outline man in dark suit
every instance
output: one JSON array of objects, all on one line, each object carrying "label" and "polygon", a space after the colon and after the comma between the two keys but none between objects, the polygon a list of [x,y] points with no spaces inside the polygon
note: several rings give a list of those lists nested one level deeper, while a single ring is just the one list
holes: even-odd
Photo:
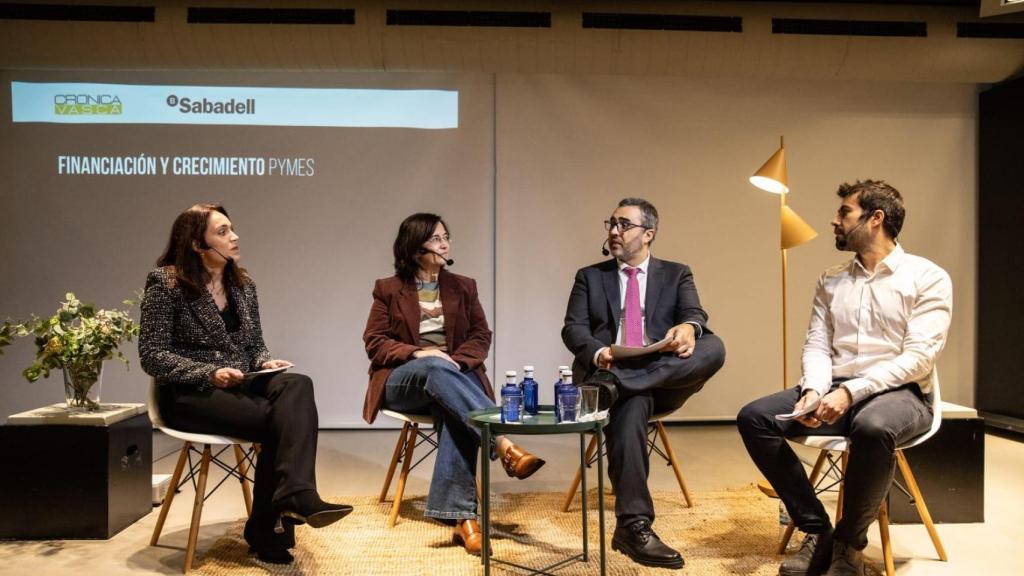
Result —
[{"label": "man in dark suit", "polygon": [[[706,327],[707,315],[701,307],[691,271],[686,265],[652,258],[649,250],[658,230],[658,213],[654,206],[642,198],[624,198],[606,222],[608,251],[615,258],[578,270],[568,305],[561,339],[574,355],[573,371],[574,381],[600,385],[603,405],[610,407],[610,421],[605,430],[610,478],[616,493],[616,525],[612,546],[640,564],[679,569],[685,563],[680,553],[663,543],[651,528],[655,515],[647,481],[649,462],[646,442],[648,420],[652,414],[677,409],[723,366],[725,354],[723,342]],[[658,351],[638,357],[615,359],[610,345],[642,346],[668,339]]]}]

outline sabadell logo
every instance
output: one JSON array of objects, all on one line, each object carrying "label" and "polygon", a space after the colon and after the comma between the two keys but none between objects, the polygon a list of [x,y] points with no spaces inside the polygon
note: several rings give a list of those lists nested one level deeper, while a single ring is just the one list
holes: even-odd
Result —
[{"label": "sabadell logo", "polygon": [[178,109],[180,113],[187,114],[238,114],[255,115],[256,100],[252,98],[237,100],[233,98],[226,100],[211,100],[207,98],[197,99],[182,97],[172,94],[166,97],[167,106]]},{"label": "sabadell logo", "polygon": [[54,96],[54,113],[58,115],[121,115],[123,111],[122,103],[117,95],[109,94],[59,94]]}]

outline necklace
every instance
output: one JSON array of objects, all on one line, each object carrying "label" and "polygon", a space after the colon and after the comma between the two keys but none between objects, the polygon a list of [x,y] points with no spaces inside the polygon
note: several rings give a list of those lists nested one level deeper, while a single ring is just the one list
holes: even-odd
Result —
[{"label": "necklace", "polygon": [[213,283],[207,285],[208,292],[214,297],[223,296],[225,292],[223,284],[215,287]]}]

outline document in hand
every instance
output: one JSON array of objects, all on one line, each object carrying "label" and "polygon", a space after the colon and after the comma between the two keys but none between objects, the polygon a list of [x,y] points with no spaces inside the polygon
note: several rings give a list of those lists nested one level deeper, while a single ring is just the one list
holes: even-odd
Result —
[{"label": "document in hand", "polygon": [[669,342],[669,338],[665,338],[659,341],[643,347],[632,347],[613,344],[611,347],[611,354],[614,359],[619,359],[636,357],[658,352]]},{"label": "document in hand", "polygon": [[781,421],[787,421],[795,419],[814,412],[820,404],[821,397],[818,397],[811,403],[807,405],[801,410],[786,414],[780,414],[775,416],[775,419]]},{"label": "document in hand", "polygon": [[248,382],[257,378],[261,376],[279,373],[288,370],[291,366],[287,366],[283,367],[273,368],[260,370],[258,371],[248,372],[243,375],[243,382]]}]

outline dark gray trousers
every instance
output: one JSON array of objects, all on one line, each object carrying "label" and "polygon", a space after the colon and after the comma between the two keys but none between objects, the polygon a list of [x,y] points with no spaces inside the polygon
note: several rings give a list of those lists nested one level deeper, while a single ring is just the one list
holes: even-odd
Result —
[{"label": "dark gray trousers", "polygon": [[[813,435],[829,435],[846,436],[851,440],[846,475],[842,518],[835,528],[835,538],[862,550],[867,544],[867,529],[876,517],[894,476],[896,447],[928,430],[932,419],[932,408],[916,384],[910,384],[876,395],[853,406],[832,425],[823,424],[818,428],[808,428],[795,421],[778,421],[773,416],[790,412],[802,393],[798,386],[763,397],[748,404],[738,413],[737,424],[748,453],[761,472],[780,496],[797,527],[805,533],[822,533],[831,527],[828,514],[817,497],[802,464],[786,441],[786,437]],[[835,390],[842,381],[835,381],[830,390]]]},{"label": "dark gray trousers", "polygon": [[653,414],[678,409],[724,365],[725,349],[721,340],[715,334],[705,334],[697,343],[692,357],[682,359],[673,354],[660,354],[616,364],[611,370],[621,380],[620,396],[611,409],[609,423],[605,430],[609,477],[616,494],[616,514],[618,524],[625,525],[643,518],[653,522],[656,515],[648,486],[649,462],[647,444],[648,420]]}]

